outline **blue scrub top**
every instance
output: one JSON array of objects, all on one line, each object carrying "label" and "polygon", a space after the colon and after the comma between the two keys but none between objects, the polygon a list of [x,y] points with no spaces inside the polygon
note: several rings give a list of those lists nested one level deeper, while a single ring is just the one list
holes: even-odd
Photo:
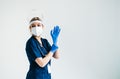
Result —
[{"label": "blue scrub top", "polygon": [[51,79],[51,75],[52,74],[48,73],[48,70],[47,65],[49,64],[50,66],[51,63],[51,59],[45,67],[40,67],[35,61],[35,59],[40,57],[44,58],[46,54],[50,51],[51,47],[51,46],[47,40],[48,39],[45,39],[41,38],[42,43],[42,47],[40,44],[34,36],[33,36],[27,41],[26,46],[26,51],[28,59],[30,64],[28,73],[27,74],[26,79]]}]

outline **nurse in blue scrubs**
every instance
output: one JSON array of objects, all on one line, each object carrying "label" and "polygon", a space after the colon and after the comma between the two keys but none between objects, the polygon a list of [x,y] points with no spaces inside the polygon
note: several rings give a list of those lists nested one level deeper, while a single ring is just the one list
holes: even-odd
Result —
[{"label": "nurse in blue scrubs", "polygon": [[57,43],[59,34],[60,33],[60,29],[59,26],[55,26],[54,29],[51,30],[50,34],[52,38],[53,42],[53,43],[51,46],[47,39],[41,37],[42,31],[43,33],[44,26],[41,19],[38,17],[33,17],[30,22],[30,27],[29,25],[30,31],[32,35],[28,40],[26,44],[26,53],[30,64],[29,69],[27,74],[26,79],[51,79],[51,68],[50,70],[51,64],[51,58],[53,57],[57,59],[59,58],[59,54],[58,47]]}]

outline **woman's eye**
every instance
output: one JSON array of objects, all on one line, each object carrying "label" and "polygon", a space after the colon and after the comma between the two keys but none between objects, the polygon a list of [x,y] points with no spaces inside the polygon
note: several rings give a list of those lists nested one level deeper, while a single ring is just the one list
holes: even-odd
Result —
[{"label": "woman's eye", "polygon": [[38,25],[38,27],[41,27],[43,25]]},{"label": "woman's eye", "polygon": [[33,24],[32,27],[35,27]]}]

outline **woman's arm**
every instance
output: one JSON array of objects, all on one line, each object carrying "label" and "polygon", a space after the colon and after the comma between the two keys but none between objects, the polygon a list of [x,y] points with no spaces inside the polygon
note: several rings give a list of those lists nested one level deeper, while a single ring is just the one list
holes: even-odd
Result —
[{"label": "woman's arm", "polygon": [[54,54],[51,52],[48,53],[44,58],[40,57],[41,58],[36,58],[35,61],[40,67],[44,67],[50,60],[53,56],[56,60],[57,59],[60,57],[59,50],[57,50]]},{"label": "woman's arm", "polygon": [[59,59],[60,58],[60,54],[58,49],[53,55],[53,56],[55,59]]},{"label": "woman's arm", "polygon": [[40,57],[41,58],[36,58],[35,61],[40,67],[44,67],[50,60],[53,56],[53,53],[51,52],[49,52],[44,58]]}]

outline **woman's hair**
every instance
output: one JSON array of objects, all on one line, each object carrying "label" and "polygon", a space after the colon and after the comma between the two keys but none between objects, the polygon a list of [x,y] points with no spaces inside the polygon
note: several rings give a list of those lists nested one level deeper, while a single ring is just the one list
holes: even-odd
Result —
[{"label": "woman's hair", "polygon": [[30,22],[35,21],[37,20],[42,21],[39,17],[33,17],[30,21]]}]

